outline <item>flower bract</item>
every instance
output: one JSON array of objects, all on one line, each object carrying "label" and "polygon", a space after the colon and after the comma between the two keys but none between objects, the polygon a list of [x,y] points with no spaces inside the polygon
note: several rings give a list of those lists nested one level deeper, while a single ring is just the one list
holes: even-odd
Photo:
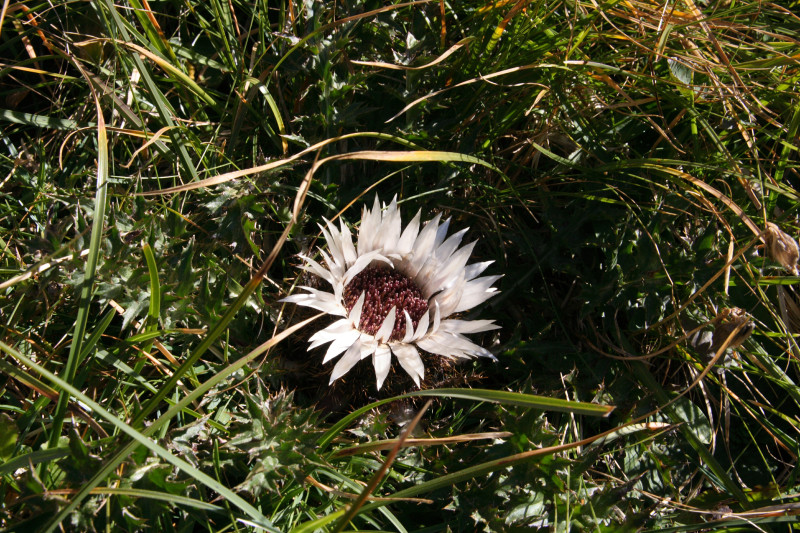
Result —
[{"label": "flower bract", "polygon": [[364,208],[356,242],[347,226],[341,220],[338,228],[329,220],[321,227],[329,251],[319,250],[324,265],[310,257],[301,255],[305,262],[302,268],[329,283],[330,292],[302,285],[303,293],[289,296],[284,301],[313,308],[341,318],[311,336],[309,350],[329,343],[323,364],[338,358],[330,377],[330,383],[343,376],[361,360],[371,357],[379,390],[389,373],[393,355],[419,388],[425,369],[419,351],[450,358],[494,357],[489,351],[468,339],[465,335],[499,328],[492,320],[467,320],[455,318],[498,293],[492,284],[502,276],[480,276],[493,261],[467,264],[475,242],[460,247],[466,228],[447,237],[450,219],[440,223],[440,214],[421,226],[419,212],[404,229],[395,199],[382,209],[376,196],[372,209]]}]

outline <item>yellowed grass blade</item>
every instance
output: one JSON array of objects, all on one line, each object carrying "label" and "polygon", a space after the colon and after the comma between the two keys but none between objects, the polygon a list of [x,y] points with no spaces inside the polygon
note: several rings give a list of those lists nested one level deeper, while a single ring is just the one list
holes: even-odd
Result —
[{"label": "yellowed grass blade", "polygon": [[[313,176],[314,172],[326,162],[341,160],[367,160],[397,162],[461,162],[478,164],[499,172],[497,168],[478,158],[456,152],[426,151],[363,151],[336,155],[317,161],[309,172],[307,177]],[[259,166],[227,173],[195,182],[156,191],[138,193],[142,196],[148,196],[177,193],[220,184],[246,176],[279,168],[299,159],[304,155],[325,145],[342,139],[349,136],[342,136],[321,142],[290,157]]]},{"label": "yellowed grass blade", "polygon": [[[386,123],[389,123],[401,116],[407,111],[424,101],[447,91],[482,81],[487,81],[494,78],[521,71],[536,68],[564,68],[563,65],[540,64],[536,65],[528,65],[506,69],[494,73],[464,81],[447,88],[432,92],[415,100],[407,105],[396,114],[387,120]],[[544,85],[535,83],[531,83],[527,85],[535,85],[547,90],[549,88]]]},{"label": "yellowed grass blade", "polygon": [[148,141],[134,152],[131,157],[127,164],[120,165],[127,169],[131,167],[138,154],[145,150],[151,145],[158,142],[162,136],[168,131],[175,126],[165,126],[157,131],[157,132],[150,137]]},{"label": "yellowed grass blade", "polygon": [[155,191],[149,191],[136,194],[142,196],[151,196],[184,192],[200,188],[213,186],[246,176],[268,171],[287,165],[301,158],[306,154],[314,152],[327,145],[350,138],[359,137],[372,137],[381,138],[387,140],[397,140],[393,136],[372,132],[361,132],[349,134],[327,139],[311,146],[294,155],[287,158],[274,161],[263,165],[226,173],[209,178],[190,183]]},{"label": "yellowed grass blade", "polygon": [[395,70],[414,71],[423,70],[434,66],[440,63],[474,39],[470,38],[465,38],[454,45],[434,60],[426,64],[414,67],[381,62],[364,61],[354,60],[350,63],[361,65]]},{"label": "yellowed grass blade", "polygon": [[[403,447],[443,445],[474,441],[474,440],[495,439],[507,438],[513,435],[511,432],[501,431],[503,432],[491,432],[467,434],[441,438],[407,438],[402,445]],[[342,457],[394,448],[400,440],[397,439],[390,439],[365,443],[337,451],[333,456]]]},{"label": "yellowed grass blade", "polygon": [[399,438],[390,451],[380,469],[375,473],[359,496],[347,510],[342,518],[336,525],[334,529],[334,533],[338,533],[344,530],[344,529],[356,515],[386,474],[394,461],[400,449],[431,404],[432,400],[428,400],[402,432]]}]

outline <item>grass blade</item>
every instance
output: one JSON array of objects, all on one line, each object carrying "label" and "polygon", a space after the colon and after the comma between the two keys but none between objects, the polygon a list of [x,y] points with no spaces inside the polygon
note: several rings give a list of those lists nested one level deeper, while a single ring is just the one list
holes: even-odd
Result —
[{"label": "grass blade", "polygon": [[[52,382],[68,394],[74,397],[90,408],[93,412],[108,421],[119,430],[129,436],[139,445],[145,446],[150,451],[197,480],[217,492],[251,518],[257,524],[267,530],[277,532],[268,519],[251,505],[227,487],[178,457],[106,410],[91,399],[64,381],[4,343],[0,341],[0,349]],[[56,524],[47,530],[51,531]]]},{"label": "grass blade", "polygon": [[[69,354],[63,372],[65,382],[71,384],[75,378],[83,346],[84,336],[89,318],[92,293],[105,227],[105,212],[107,204],[108,162],[108,144],[106,127],[99,99],[92,89],[97,115],[97,147],[98,147],[95,197],[89,251],[87,255],[83,281],[80,288],[80,301],[73,331]],[[61,436],[61,430],[70,396],[62,390],[53,417],[49,445],[55,448]]]}]

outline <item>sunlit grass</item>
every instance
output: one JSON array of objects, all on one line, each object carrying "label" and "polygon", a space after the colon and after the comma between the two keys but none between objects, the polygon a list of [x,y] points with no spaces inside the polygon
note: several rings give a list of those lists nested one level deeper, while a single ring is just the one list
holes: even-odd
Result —
[{"label": "sunlit grass", "polygon": [[[515,529],[695,531],[715,527],[789,528],[797,505],[800,395],[790,270],[765,247],[767,221],[794,237],[799,233],[797,152],[800,127],[800,22],[794,8],[772,3],[530,2],[192,2],[7,4],[0,15],[0,256],[0,369],[5,377],[0,408],[1,527],[9,530],[304,531],[331,530],[458,531]],[[304,280],[296,255],[318,247],[322,219],[343,218],[353,229],[376,193],[386,202],[395,195],[406,219],[421,208],[424,221],[442,211],[478,242],[471,261],[492,261],[501,293],[469,316],[496,320],[503,328],[475,339],[498,357],[431,372],[422,392],[397,386],[378,393],[369,367],[329,390],[321,353],[305,350],[315,317],[278,302]],[[418,422],[405,424],[433,397]]]}]

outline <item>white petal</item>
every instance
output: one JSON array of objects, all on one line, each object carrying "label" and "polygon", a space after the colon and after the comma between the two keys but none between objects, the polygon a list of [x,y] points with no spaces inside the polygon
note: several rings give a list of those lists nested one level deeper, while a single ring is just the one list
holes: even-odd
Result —
[{"label": "white petal", "polygon": [[313,273],[326,281],[332,285],[336,282],[331,272],[323,267],[310,257],[300,254],[298,254],[306,263],[299,268]]},{"label": "white petal", "polygon": [[344,276],[343,283],[345,286],[350,283],[355,276],[368,267],[369,267],[372,261],[381,261],[393,266],[392,262],[387,258],[380,254],[381,250],[375,250],[364,255],[361,255],[348,270]]},{"label": "white petal", "polygon": [[378,349],[379,345],[373,336],[367,334],[361,333],[361,352],[360,357],[362,360],[372,355]]},{"label": "white petal", "polygon": [[[314,297],[313,295],[302,293],[297,294],[293,294],[279,300],[281,302],[293,303],[297,304],[298,303],[309,299],[313,299]],[[297,287],[300,288],[306,288],[304,287]]]},{"label": "white petal", "polygon": [[312,294],[300,294],[292,295],[282,299],[281,301],[309,307],[316,309],[335,316],[346,316],[347,314],[339,299],[333,294],[303,286],[302,289],[310,292]]},{"label": "white petal", "polygon": [[434,319],[433,326],[430,331],[434,333],[439,330],[441,319],[440,308],[437,302],[434,301]]},{"label": "white petal", "polygon": [[362,208],[361,219],[358,230],[358,234],[356,240],[356,244],[359,256],[372,250],[367,250],[367,240],[372,241],[372,233],[375,229],[375,225],[370,221],[371,211],[366,207],[366,203]]},{"label": "white petal", "polygon": [[338,361],[334,367],[329,381],[329,385],[339,378],[346,374],[361,358],[361,348],[359,340],[352,344],[343,357]]},{"label": "white petal", "polygon": [[416,340],[416,345],[427,352],[433,354],[453,358],[457,357],[466,358],[469,357],[462,352],[449,345],[443,344],[437,340],[430,337],[426,337],[417,341]]},{"label": "white petal", "polygon": [[496,288],[490,286],[503,276],[489,276],[478,278],[467,283],[459,303],[451,313],[462,312],[482,303],[498,293]]},{"label": "white petal", "polygon": [[439,264],[435,257],[430,256],[416,272],[416,273],[413,277],[415,283],[420,289],[424,298],[428,299],[436,292],[431,288],[433,279],[439,266]]},{"label": "white petal", "polygon": [[434,295],[431,299],[440,305],[442,315],[446,317],[451,315],[459,304],[461,300],[467,282],[464,278],[463,270],[448,287]]},{"label": "white petal", "polygon": [[310,345],[308,351],[321,345],[332,341],[343,334],[355,330],[348,319],[342,319],[337,321],[325,328],[314,333],[309,339]]},{"label": "white petal", "polygon": [[432,254],[438,226],[438,222],[442,214],[437,214],[432,220],[427,223],[417,237],[412,247],[412,254],[407,275],[412,278],[416,276],[419,271]]},{"label": "white petal", "polygon": [[420,379],[424,377],[424,365],[417,350],[413,345],[402,343],[393,343],[389,346],[402,367],[412,378],[417,386],[420,387]]},{"label": "white petal", "polygon": [[472,342],[462,335],[445,333],[440,331],[417,341],[417,346],[430,353],[451,357],[470,358],[475,356],[486,357],[495,359],[494,355],[484,348]]},{"label": "white petal", "polygon": [[333,292],[335,299],[341,303],[343,301],[343,297],[344,285],[342,280],[339,280],[333,287],[334,291]]},{"label": "white petal", "polygon": [[342,279],[345,271],[344,263],[338,263],[328,255],[325,251],[320,249],[319,252],[322,256],[328,266],[328,270],[332,273],[334,279]]},{"label": "white petal", "polygon": [[405,319],[406,327],[405,331],[404,336],[401,342],[405,343],[410,342],[414,334],[413,321],[407,311],[403,309]]},{"label": "white petal", "polygon": [[469,320],[449,319],[442,321],[440,327],[442,331],[450,333],[475,333],[493,330],[500,329],[500,326],[494,324],[494,320]]},{"label": "white petal", "polygon": [[451,220],[451,218],[447,218],[437,230],[436,237],[434,241],[433,248],[435,250],[442,244],[445,239]]},{"label": "white petal", "polygon": [[424,295],[432,295],[456,284],[461,276],[463,278],[463,270],[476,243],[477,242],[473,242],[462,248],[453,254],[451,258],[446,264],[438,265],[436,269],[432,274],[431,279],[425,281],[419,286]]},{"label": "white petal", "polygon": [[360,256],[376,249],[375,243],[381,228],[381,212],[379,200],[376,193],[372,210],[368,210],[365,206],[362,212],[362,220],[359,228],[358,243],[358,252]]},{"label": "white petal", "polygon": [[393,306],[390,311],[387,315],[383,322],[381,326],[375,334],[376,340],[380,343],[387,342],[392,333],[395,324],[396,318],[396,306]]},{"label": "white petal", "polygon": [[411,252],[413,245],[417,238],[419,233],[420,220],[421,216],[421,209],[406,227],[396,245],[396,250],[400,255],[405,255]]},{"label": "white petal", "polygon": [[419,321],[416,329],[411,341],[414,341],[423,337],[428,331],[430,310],[421,317]]},{"label": "white petal", "polygon": [[365,292],[362,292],[357,301],[354,305],[349,314],[348,318],[353,327],[358,328],[360,321],[362,310],[365,300]]},{"label": "white petal", "polygon": [[354,330],[351,330],[346,333],[341,335],[335,339],[330,345],[323,360],[323,365],[335,358],[358,341],[360,335],[358,331]]},{"label": "white petal", "polygon": [[333,223],[324,218],[322,219],[326,222],[326,226],[319,225],[328,246],[330,252],[335,263],[342,269],[346,269],[346,265],[341,246],[341,237],[339,232],[333,224]]},{"label": "white petal", "polygon": [[351,266],[358,258],[355,248],[353,244],[351,232],[344,222],[344,221],[340,219],[341,236],[340,243],[345,261],[347,267]]},{"label": "white petal", "polygon": [[447,285],[447,280],[453,278],[459,273],[464,270],[467,262],[477,242],[478,241],[473,241],[451,255],[438,274],[437,279],[441,280],[441,288],[445,288]]},{"label": "white petal", "polygon": [[485,262],[477,263],[465,266],[465,279],[468,281],[473,279],[482,273],[487,267],[491,265],[494,261],[487,261]]},{"label": "white petal", "polygon": [[446,262],[458,247],[464,235],[468,230],[470,228],[466,228],[455,233],[448,238],[435,250],[435,254],[439,261]]},{"label": "white petal", "polygon": [[401,216],[397,206],[397,196],[395,195],[390,204],[384,211],[382,219],[382,226],[380,238],[381,247],[387,253],[396,249],[401,233]]},{"label": "white petal", "polygon": [[437,231],[439,227],[439,222],[441,218],[441,213],[437,213],[434,218],[427,222],[419,233],[416,239],[413,247],[415,251],[419,248],[423,248],[427,256],[433,249],[433,245],[436,239]]},{"label": "white petal", "polygon": [[373,364],[375,369],[377,384],[377,389],[380,390],[390,370],[391,364],[391,353],[389,347],[384,344],[380,344],[377,348],[373,355]]}]

